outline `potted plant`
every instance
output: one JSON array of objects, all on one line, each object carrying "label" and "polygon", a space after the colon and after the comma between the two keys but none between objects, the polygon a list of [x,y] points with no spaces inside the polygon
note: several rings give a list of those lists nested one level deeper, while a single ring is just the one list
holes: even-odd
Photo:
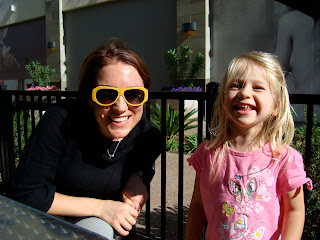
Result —
[{"label": "potted plant", "polygon": [[194,88],[194,84],[195,80],[200,76],[201,71],[204,67],[205,60],[204,55],[199,52],[198,55],[192,56],[193,52],[191,48],[187,45],[181,45],[179,51],[179,55],[177,49],[168,50],[164,56],[165,62],[167,66],[170,71],[170,76],[171,82],[173,86],[179,88],[179,87]]},{"label": "potted plant", "polygon": [[[187,92],[198,92],[202,91],[201,87],[194,85],[201,72],[204,67],[205,60],[204,55],[199,52],[198,54],[193,56],[193,52],[191,48],[187,45],[182,45],[179,50],[179,54],[177,49],[172,49],[167,51],[164,56],[165,62],[167,66],[170,71],[170,78],[171,82],[174,87],[170,87],[170,91]],[[185,103],[186,112],[189,112],[193,109],[198,109],[198,104],[197,100],[185,100],[184,105]],[[173,108],[177,108],[176,104],[172,103]]]},{"label": "potted plant", "polygon": [[53,77],[55,73],[55,69],[50,69],[48,65],[41,65],[39,61],[31,61],[31,62],[25,65],[25,69],[26,69],[31,78],[33,78],[37,85],[44,88],[48,86],[50,86],[50,82],[52,81],[52,77]]}]

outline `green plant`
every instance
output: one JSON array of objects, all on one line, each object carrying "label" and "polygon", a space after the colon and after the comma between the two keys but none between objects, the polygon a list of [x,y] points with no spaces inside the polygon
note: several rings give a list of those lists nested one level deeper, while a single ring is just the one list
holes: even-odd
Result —
[{"label": "green plant", "polygon": [[40,87],[45,87],[49,85],[49,84],[52,80],[53,75],[55,74],[55,69],[50,69],[48,65],[41,65],[39,61],[33,61],[25,65],[25,67],[27,71],[31,78],[32,78],[37,82]]},{"label": "green plant", "polygon": [[170,137],[172,138],[167,139],[166,144],[166,151],[173,152],[177,151],[179,148],[179,144],[177,140],[176,141],[175,137]]},{"label": "green plant", "polygon": [[[316,125],[317,121],[317,115],[314,115],[314,124],[312,128],[311,149],[312,154],[310,166],[306,166],[308,175],[313,181],[314,188],[312,192],[306,191],[305,193],[306,217],[304,231],[302,239],[308,239],[312,240],[319,239],[320,219],[319,217],[320,213],[320,127]],[[304,155],[306,138],[305,139],[306,131],[306,125],[301,125],[295,128],[295,135],[292,144],[292,146]]]},{"label": "green plant", "polygon": [[[166,120],[166,136],[167,140],[171,138],[176,136],[179,132],[179,112],[172,108],[170,104],[167,105]],[[161,108],[157,103],[155,106],[151,106],[151,120],[152,125],[160,131],[161,131]],[[195,109],[193,109],[189,112],[184,114],[184,122],[183,127],[184,131],[198,127],[196,126],[198,125],[192,125],[192,123],[197,122],[197,118],[190,118],[198,111]],[[186,112],[186,109],[184,109],[184,112]]]},{"label": "green plant", "polygon": [[193,86],[192,81],[200,75],[201,71],[204,67],[204,62],[205,60],[204,55],[199,52],[198,55],[194,56],[191,63],[191,56],[193,53],[192,49],[187,45],[181,45],[180,48],[179,55],[176,49],[169,50],[164,54],[165,62],[170,72],[170,78],[174,86]]},{"label": "green plant", "polygon": [[187,154],[191,154],[195,152],[198,146],[198,135],[197,133],[193,133],[191,134],[186,136],[185,139],[184,145],[184,149]]},{"label": "green plant", "polygon": [[[24,148],[26,140],[25,138],[24,131],[25,127],[24,114],[23,112],[20,112],[20,127],[18,131],[17,112],[14,112],[13,117],[13,130],[14,146],[15,164],[17,165],[19,161],[19,152],[20,154],[19,147],[19,135],[21,136],[20,140],[21,146],[21,150]],[[31,120],[29,116],[29,112],[27,111],[26,110],[27,118],[27,123],[26,127],[27,133],[27,137],[28,139],[32,131],[32,125]]]}]

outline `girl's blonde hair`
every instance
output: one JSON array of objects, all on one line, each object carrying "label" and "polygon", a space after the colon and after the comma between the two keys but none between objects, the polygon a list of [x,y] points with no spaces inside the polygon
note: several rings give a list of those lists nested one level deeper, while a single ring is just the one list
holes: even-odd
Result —
[{"label": "girl's blonde hair", "polygon": [[[266,78],[269,84],[273,98],[275,110],[268,120],[264,123],[262,128],[255,140],[256,143],[261,142],[269,142],[274,156],[276,158],[282,153],[282,147],[290,145],[294,135],[294,124],[291,112],[289,98],[284,75],[279,62],[276,56],[269,53],[259,52],[249,52],[233,59],[230,63],[220,86],[220,90],[215,103],[214,109],[214,113],[211,124],[211,144],[208,145],[208,148],[216,148],[214,156],[212,160],[210,181],[214,181],[220,168],[223,157],[228,148],[228,143],[230,132],[229,122],[224,107],[225,90],[228,84],[239,76],[239,71],[244,71],[241,69],[251,69],[255,66],[264,70]],[[219,158],[219,164],[214,177],[213,176],[213,170],[214,162],[218,160]]]}]

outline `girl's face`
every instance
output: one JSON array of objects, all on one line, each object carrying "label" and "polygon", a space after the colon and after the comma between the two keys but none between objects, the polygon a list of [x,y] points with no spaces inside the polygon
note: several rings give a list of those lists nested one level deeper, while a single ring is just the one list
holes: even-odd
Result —
[{"label": "girl's face", "polygon": [[230,121],[231,127],[231,135],[235,130],[239,133],[247,131],[254,127],[260,129],[263,123],[268,120],[271,115],[274,111],[274,102],[271,90],[267,79],[266,78],[266,72],[261,68],[255,65],[250,65],[239,70],[236,80],[235,78],[226,85],[224,105],[224,109]]},{"label": "girl's face", "polygon": [[[119,141],[126,137],[141,119],[143,112],[143,105],[139,106],[131,106],[126,103],[122,96],[119,96],[118,100],[114,104],[104,107],[99,105],[92,101],[88,102],[93,110],[94,116],[99,126],[102,135],[108,139],[115,141]],[[143,81],[138,72],[133,66],[119,62],[115,62],[104,67],[100,70],[97,79],[97,86],[106,86],[118,88],[140,87],[144,87]]]}]

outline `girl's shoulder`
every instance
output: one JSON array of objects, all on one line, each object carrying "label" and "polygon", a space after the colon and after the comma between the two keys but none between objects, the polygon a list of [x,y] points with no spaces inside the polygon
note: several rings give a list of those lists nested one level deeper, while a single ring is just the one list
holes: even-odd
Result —
[{"label": "girl's shoulder", "polygon": [[281,150],[280,154],[278,156],[274,156],[274,163],[276,163],[277,167],[281,173],[282,172],[285,171],[285,172],[290,170],[291,169],[299,169],[303,171],[304,167],[304,164],[302,154],[298,151],[290,146],[284,146],[279,150]]},{"label": "girl's shoulder", "polygon": [[279,160],[283,161],[284,160],[289,160],[289,161],[293,159],[301,159],[302,161],[302,154],[298,151],[290,146],[283,146],[281,149],[281,153],[279,157]]},{"label": "girl's shoulder", "polygon": [[206,161],[207,159],[211,159],[215,152],[216,148],[212,146],[212,142],[208,140],[202,142],[198,147],[195,152],[191,155],[190,159],[193,159],[197,161]]},{"label": "girl's shoulder", "polygon": [[203,142],[198,146],[197,151],[212,153],[214,153],[216,149],[213,145],[211,140],[207,140]]}]

